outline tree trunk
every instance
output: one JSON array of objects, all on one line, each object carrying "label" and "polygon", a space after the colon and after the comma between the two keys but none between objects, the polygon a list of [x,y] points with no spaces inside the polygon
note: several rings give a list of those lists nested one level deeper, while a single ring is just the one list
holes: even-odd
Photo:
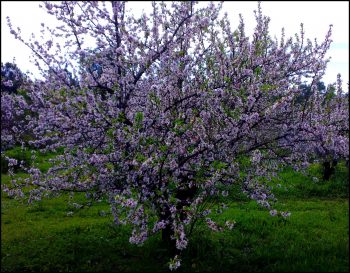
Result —
[{"label": "tree trunk", "polygon": [[170,238],[174,235],[174,233],[169,223],[163,230],[162,228],[162,242],[164,246],[169,252],[170,255],[173,256],[177,254],[178,254],[178,250],[176,248],[176,240]]},{"label": "tree trunk", "polygon": [[176,193],[175,197],[180,200],[180,201],[177,206],[177,211],[181,212],[180,213],[180,217],[181,221],[185,220],[186,216],[186,215],[183,209],[184,207],[185,206],[191,203],[192,203],[193,199],[195,196],[197,192],[197,187],[194,186],[194,187],[182,189],[178,189],[177,193]]},{"label": "tree trunk", "polygon": [[333,159],[332,164],[335,172],[335,167],[337,166],[338,160],[337,159]]},{"label": "tree trunk", "polygon": [[[179,201],[176,207],[177,210],[179,214],[180,218],[181,221],[185,220],[186,216],[186,214],[183,209],[188,203],[192,202],[192,201],[195,196],[197,192],[197,187],[193,187],[189,188],[185,186],[185,188],[183,189],[178,189],[175,195],[175,197],[180,200]],[[172,240],[171,238],[174,234],[174,232],[171,226],[170,222],[162,231],[162,240],[165,246],[168,248],[172,255],[179,254],[180,251],[176,248],[176,239]],[[168,206],[166,208],[165,206],[163,213],[160,218],[162,220],[166,221],[170,221],[171,217],[171,214]],[[186,182],[185,178],[183,182],[183,185],[187,185]]]},{"label": "tree trunk", "polygon": [[176,248],[176,241],[171,239],[171,238],[174,234],[174,232],[171,226],[170,220],[171,218],[171,214],[168,206],[167,205],[164,209],[163,214],[160,216],[160,220],[169,221],[169,222],[163,230],[162,228],[162,241],[164,245],[169,251],[171,254],[172,256],[175,252]]},{"label": "tree trunk", "polygon": [[323,164],[324,169],[323,170],[323,180],[328,181],[329,181],[330,177],[335,173],[335,167],[337,164],[339,162],[335,159],[331,160],[333,161],[325,161]]}]

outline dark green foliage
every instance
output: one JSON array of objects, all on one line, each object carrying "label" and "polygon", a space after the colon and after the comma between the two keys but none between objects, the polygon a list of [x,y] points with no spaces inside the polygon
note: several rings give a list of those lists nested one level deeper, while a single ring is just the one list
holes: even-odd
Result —
[{"label": "dark green foliage", "polygon": [[[17,66],[16,64],[7,62],[5,65],[1,62],[1,92],[13,93],[17,93],[17,92],[23,83],[25,76]],[[3,84],[8,81],[12,81],[12,86],[8,86],[7,84]]]},{"label": "dark green foliage", "polygon": [[[305,84],[300,85],[301,93],[297,96],[296,101],[296,103],[300,104],[303,103],[308,100],[312,93],[311,89],[311,85]],[[326,88],[324,82],[318,82],[317,85],[317,90],[321,92],[321,94],[329,94],[327,93],[326,92]]]}]

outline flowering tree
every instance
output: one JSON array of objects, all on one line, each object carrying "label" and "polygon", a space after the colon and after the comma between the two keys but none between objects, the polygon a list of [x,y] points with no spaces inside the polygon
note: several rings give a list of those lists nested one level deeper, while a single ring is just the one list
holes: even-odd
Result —
[{"label": "flowering tree", "polygon": [[348,161],[349,137],[349,106],[348,93],[343,94],[341,77],[339,73],[337,83],[331,84],[326,88],[323,82],[319,82],[316,89],[315,85],[312,90],[311,86],[306,84],[300,85],[305,91],[297,97],[301,110],[305,102],[310,99],[310,95],[315,93],[315,97],[312,102],[312,119],[314,120],[312,124],[312,135],[319,140],[314,148],[315,150],[315,161],[321,161],[323,168],[323,179],[328,180],[335,170],[335,167],[340,159],[344,159]]},{"label": "flowering tree", "polygon": [[313,135],[319,139],[319,145],[315,147],[316,156],[322,161],[323,167],[323,179],[328,180],[335,170],[335,167],[340,159],[349,160],[349,100],[348,93],[344,94],[342,88],[342,81],[340,75],[338,75],[336,86],[332,85],[328,86],[327,91],[323,96],[319,94],[314,107],[314,119],[317,126],[314,128]]},{"label": "flowering tree", "polygon": [[1,150],[5,150],[15,144],[20,142],[21,137],[18,133],[17,128],[15,124],[20,127],[24,128],[24,113],[22,107],[16,107],[16,104],[20,104],[23,99],[17,98],[12,94],[23,93],[21,88],[24,84],[24,82],[28,80],[25,74],[19,69],[15,63],[5,63],[4,66],[1,62]]},{"label": "flowering tree", "polygon": [[[305,167],[313,156],[320,140],[312,134],[316,128],[321,133],[327,129],[313,109],[318,98],[314,91],[302,106],[294,101],[301,91],[300,85],[305,77],[311,78],[312,91],[323,75],[326,67],[325,54],[330,45],[331,27],[322,43],[305,40],[303,27],[295,39],[286,39],[283,30],[280,42],[271,38],[268,31],[269,18],[262,15],[260,4],[256,13],[256,27],[251,41],[246,35],[242,17],[237,30],[231,29],[227,14],[219,18],[220,4],[211,4],[199,9],[194,2],[152,3],[152,13],[136,18],[126,10],[125,2],[112,2],[111,10],[102,2],[71,2],[53,3],[45,2],[45,8],[63,24],[55,29],[42,26],[51,36],[46,42],[24,41],[9,21],[12,33],[32,49],[37,59],[36,63],[46,80],[36,82],[28,88],[28,99],[23,102],[22,109],[29,109],[37,114],[31,117],[28,125],[36,137],[30,144],[48,150],[63,148],[64,152],[53,159],[53,166],[45,174],[33,167],[26,170],[32,175],[27,179],[17,179],[12,187],[3,188],[11,195],[28,197],[29,201],[38,200],[46,193],[67,191],[87,193],[86,197],[107,195],[116,224],[129,224],[133,226],[130,243],[141,244],[152,234],[162,231],[162,238],[174,244],[176,257],[170,262],[170,269],[176,269],[180,264],[180,252],[188,245],[188,237],[198,218],[203,218],[211,230],[220,231],[224,228],[233,228],[234,222],[216,223],[211,218],[208,206],[219,195],[227,196],[231,185],[239,183],[246,194],[276,214],[269,201],[273,196],[264,185],[265,179],[271,177],[283,164]],[[87,39],[95,40],[98,50],[92,50],[85,45]],[[65,45],[53,42],[60,37],[65,37]],[[80,78],[79,84],[72,84],[72,76]],[[288,212],[279,212],[284,218]]]}]

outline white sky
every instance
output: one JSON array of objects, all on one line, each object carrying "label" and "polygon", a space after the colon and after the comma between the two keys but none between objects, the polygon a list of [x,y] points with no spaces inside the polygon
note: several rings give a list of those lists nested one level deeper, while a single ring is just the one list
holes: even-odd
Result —
[{"label": "white sky", "polygon": [[[263,14],[271,17],[270,28],[270,32],[272,37],[276,36],[280,38],[281,28],[284,27],[286,32],[286,38],[300,32],[300,23],[304,23],[305,36],[313,41],[315,37],[319,42],[323,41],[328,29],[329,25],[333,23],[333,42],[328,53],[332,58],[328,66],[326,74],[323,80],[326,84],[336,81],[336,74],[341,72],[344,83],[349,83],[349,1],[325,1],[311,2],[307,1],[289,2],[272,1],[268,2],[262,1],[262,6]],[[30,1],[1,1],[1,62],[12,62],[14,57],[19,68],[24,72],[28,71],[35,73],[36,67],[28,61],[31,54],[30,50],[17,40],[9,33],[9,29],[6,22],[6,16],[10,17],[14,28],[20,27],[24,38],[28,40],[32,32],[39,36],[40,23],[45,21],[45,25],[54,25],[56,21],[54,17],[47,14],[39,7],[40,2]],[[238,26],[240,12],[242,14],[245,22],[247,35],[251,35],[255,26],[255,20],[253,10],[257,9],[257,1],[229,1],[224,3],[223,7],[223,11],[227,11],[230,19],[233,30]],[[132,9],[138,16],[143,8],[147,13],[150,2],[142,2],[131,2],[127,3],[127,9]]]}]

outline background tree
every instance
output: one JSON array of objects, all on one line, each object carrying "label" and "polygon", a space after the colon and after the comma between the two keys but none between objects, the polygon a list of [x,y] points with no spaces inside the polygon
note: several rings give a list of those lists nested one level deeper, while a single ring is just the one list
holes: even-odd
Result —
[{"label": "background tree", "polygon": [[[301,104],[302,103],[309,99],[312,93],[310,84],[305,83],[301,85],[300,84],[300,89],[302,90],[300,95],[297,96],[296,101],[296,102]],[[326,88],[324,82],[323,83],[322,81],[317,83],[317,91],[321,93],[319,94],[323,94],[326,92]]]},{"label": "background tree", "polygon": [[[315,119],[322,123],[323,127],[318,124],[318,129],[323,128],[321,132],[313,132],[314,135],[318,137],[320,141],[319,146],[315,146],[315,159],[320,160],[323,167],[323,180],[330,180],[331,175],[335,173],[335,167],[340,159],[347,159],[348,151],[348,134],[349,130],[348,123],[349,123],[348,116],[349,107],[347,94],[343,93],[340,75],[338,75],[338,82],[333,84],[329,84],[326,89],[324,82],[318,82],[314,92],[317,92],[318,99],[314,107],[316,115]],[[302,93],[296,97],[296,103],[302,105],[309,100],[313,92],[310,84],[305,83],[300,86]]]},{"label": "background tree", "polygon": [[15,63],[11,63],[7,62],[4,66],[2,62],[1,65],[1,93],[5,92],[10,93],[16,93],[23,83],[25,76],[17,66]]},{"label": "background tree", "polygon": [[342,81],[340,75],[338,75],[337,84],[329,85],[326,92],[319,94],[320,98],[320,105],[317,105],[316,113],[322,125],[318,126],[319,132],[315,131],[314,133],[320,140],[320,145],[316,147],[316,157],[322,161],[323,169],[323,179],[328,181],[335,172],[335,168],[339,160],[344,159],[348,161],[349,155],[349,104],[348,93],[344,94],[342,87]]},{"label": "background tree", "polygon": [[[28,180],[17,179],[13,186],[4,188],[7,193],[39,201],[44,194],[55,192],[85,192],[96,197],[106,196],[110,203],[115,223],[133,225],[130,243],[141,244],[151,235],[161,231],[164,239],[172,245],[174,257],[168,266],[173,270],[180,265],[180,252],[187,247],[189,237],[198,219],[204,219],[210,229],[220,232],[224,227],[233,228],[233,222],[215,223],[210,217],[210,206],[221,196],[225,197],[233,184],[239,183],[246,194],[268,209],[272,209],[273,196],[265,186],[265,181],[284,165],[305,168],[314,157],[314,151],[321,141],[313,132],[321,133],[328,129],[315,110],[321,104],[316,88],[326,68],[325,54],[330,45],[331,27],[321,45],[305,39],[303,27],[295,39],[285,39],[283,31],[280,41],[271,39],[268,32],[269,18],[263,15],[259,4],[256,14],[256,27],[251,41],[246,35],[242,18],[236,31],[231,29],[227,14],[219,18],[220,4],[210,3],[207,7],[198,8],[194,2],[152,2],[152,13],[136,18],[125,9],[125,2],[112,2],[111,13],[104,2],[71,2],[53,3],[45,2],[45,9],[64,24],[55,30],[48,30],[54,38],[64,34],[67,53],[62,56],[59,43],[54,51],[51,37],[47,42],[25,42],[17,31],[11,28],[11,32],[33,50],[46,81],[36,81],[29,89],[30,104],[22,105],[36,111],[37,115],[32,117],[28,126],[35,134],[35,139],[29,143],[52,151],[62,147],[64,152],[53,160],[54,166],[44,173],[34,167],[26,170],[32,175]],[[311,78],[311,96],[301,104],[294,100],[303,90],[302,83],[303,77]],[[89,54],[90,49],[83,46],[87,37],[94,39],[101,50],[98,54]],[[81,76],[79,86],[71,83],[65,64],[69,66],[71,73]],[[102,74],[93,69],[93,64],[99,64]],[[28,194],[21,189],[31,186]],[[288,212],[279,212],[284,218]]]},{"label": "background tree", "polygon": [[[13,145],[21,143],[23,140],[23,135],[19,133],[18,128],[24,127],[25,114],[22,107],[19,107],[19,105],[24,106],[23,102],[25,95],[24,85],[29,83],[27,76],[19,69],[15,63],[5,63],[5,65],[1,64],[1,151],[5,150],[13,146]],[[15,97],[16,93],[20,96]]]}]

